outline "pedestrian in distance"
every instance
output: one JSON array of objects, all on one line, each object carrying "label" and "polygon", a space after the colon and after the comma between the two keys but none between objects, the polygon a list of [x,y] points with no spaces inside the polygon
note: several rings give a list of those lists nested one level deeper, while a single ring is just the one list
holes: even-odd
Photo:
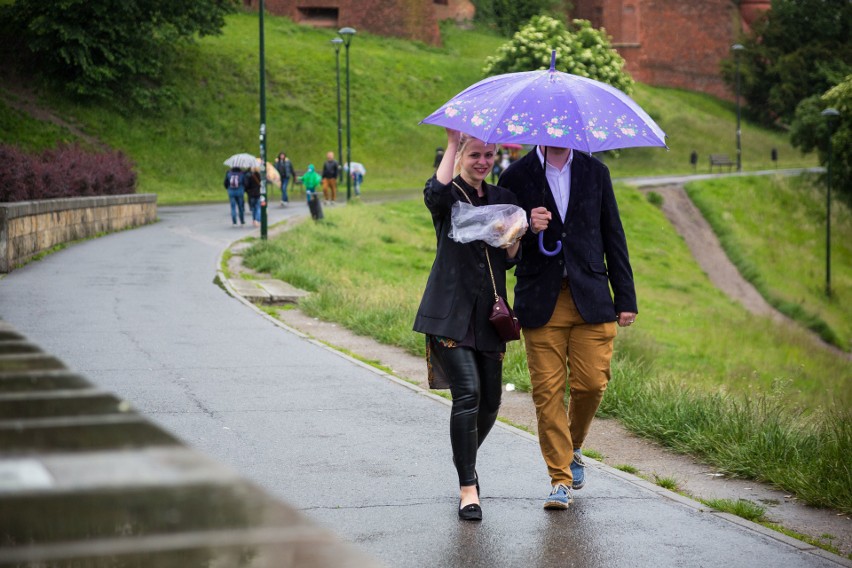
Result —
[{"label": "pedestrian in distance", "polygon": [[[545,509],[567,509],[573,499],[572,490],[580,490],[586,483],[582,447],[611,375],[610,365],[617,328],[632,325],[638,313],[633,277],[626,240],[608,169],[598,160],[590,155],[564,148],[536,147],[507,168],[498,182],[513,192],[529,218],[530,231],[522,238],[520,262],[517,266],[514,309],[522,327],[537,417],[540,448],[551,479],[551,490],[544,503]],[[570,392],[567,415],[564,402],[566,383]],[[545,239],[540,245],[538,235],[542,231]]]},{"label": "pedestrian in distance", "polygon": [[244,180],[245,191],[248,196],[249,207],[252,217],[253,226],[258,227],[260,223],[261,180],[259,171],[254,167],[249,171],[245,173]]},{"label": "pedestrian in distance", "polygon": [[321,203],[317,194],[317,189],[320,185],[322,181],[321,176],[317,173],[313,164],[310,164],[302,177],[302,182],[305,189],[307,202],[312,219],[316,221],[323,218]]},{"label": "pedestrian in distance", "polygon": [[516,240],[499,249],[479,240],[461,244],[449,237],[453,205],[458,202],[475,205],[516,204],[517,200],[510,191],[484,182],[493,165],[495,146],[447,128],[447,149],[435,174],[425,185],[424,202],[431,214],[437,241],[436,255],[412,329],[425,335],[430,387],[449,388],[452,396],[450,419],[450,441],[460,489],[458,516],[464,520],[482,520],[482,512],[479,496],[479,481],[476,471],[477,453],[496,421],[502,393],[502,363],[506,345],[488,319],[497,293],[506,298],[506,270],[516,261],[520,241]]},{"label": "pedestrian in distance", "polygon": [[326,203],[336,204],[337,186],[337,182],[340,171],[340,166],[334,158],[334,152],[328,152],[326,161],[324,162],[322,170],[322,186],[324,199]]},{"label": "pedestrian in distance", "polygon": [[360,197],[361,193],[360,189],[366,172],[365,166],[358,162],[351,162],[346,169],[351,178],[353,190],[356,197]]},{"label": "pedestrian in distance", "polygon": [[433,163],[433,167],[437,170],[440,165],[444,155],[444,149],[441,147],[437,147]]},{"label": "pedestrian in distance", "polygon": [[295,180],[295,174],[291,160],[286,155],[282,150],[279,154],[274,163],[274,167],[278,172],[281,179],[281,204],[283,208],[289,206],[288,186],[291,180]]},{"label": "pedestrian in distance", "polygon": [[228,193],[230,204],[231,214],[233,225],[236,226],[238,216],[241,225],[245,225],[244,214],[244,196],[245,190],[243,178],[245,173],[239,168],[233,167],[226,173],[224,181],[224,186]]}]

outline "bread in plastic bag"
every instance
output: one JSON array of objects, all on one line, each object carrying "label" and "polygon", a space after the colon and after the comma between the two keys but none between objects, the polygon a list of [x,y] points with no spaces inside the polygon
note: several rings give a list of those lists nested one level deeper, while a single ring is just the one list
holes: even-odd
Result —
[{"label": "bread in plastic bag", "polygon": [[480,240],[494,247],[504,247],[510,245],[519,239],[524,233],[528,226],[525,211],[520,207],[510,204],[503,204],[475,206],[459,201],[453,205],[451,213],[451,229],[449,235],[455,241],[465,243]]}]

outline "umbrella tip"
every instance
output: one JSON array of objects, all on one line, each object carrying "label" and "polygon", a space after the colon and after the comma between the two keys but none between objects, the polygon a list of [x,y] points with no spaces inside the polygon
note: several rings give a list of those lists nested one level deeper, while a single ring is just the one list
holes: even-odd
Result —
[{"label": "umbrella tip", "polygon": [[551,56],[550,71],[553,72],[555,71],[556,57],[556,49],[552,50]]}]

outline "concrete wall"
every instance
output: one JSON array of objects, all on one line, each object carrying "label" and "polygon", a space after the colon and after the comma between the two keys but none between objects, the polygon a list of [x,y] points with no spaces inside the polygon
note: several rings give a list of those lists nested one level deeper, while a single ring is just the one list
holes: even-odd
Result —
[{"label": "concrete wall", "polygon": [[10,203],[0,203],[0,273],[8,273],[37,254],[60,244],[93,236],[99,233],[110,232],[155,222],[157,214],[156,194],[130,194],[114,196],[70,198]]}]

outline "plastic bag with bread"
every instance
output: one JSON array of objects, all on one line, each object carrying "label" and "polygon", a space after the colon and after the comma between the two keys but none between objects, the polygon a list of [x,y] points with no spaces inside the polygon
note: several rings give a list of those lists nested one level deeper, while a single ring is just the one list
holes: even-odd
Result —
[{"label": "plastic bag with bread", "polygon": [[528,227],[525,211],[520,207],[509,204],[486,205],[477,207],[463,202],[455,202],[451,214],[451,229],[449,235],[455,241],[465,243],[480,240],[492,246],[505,248],[521,238]]}]

